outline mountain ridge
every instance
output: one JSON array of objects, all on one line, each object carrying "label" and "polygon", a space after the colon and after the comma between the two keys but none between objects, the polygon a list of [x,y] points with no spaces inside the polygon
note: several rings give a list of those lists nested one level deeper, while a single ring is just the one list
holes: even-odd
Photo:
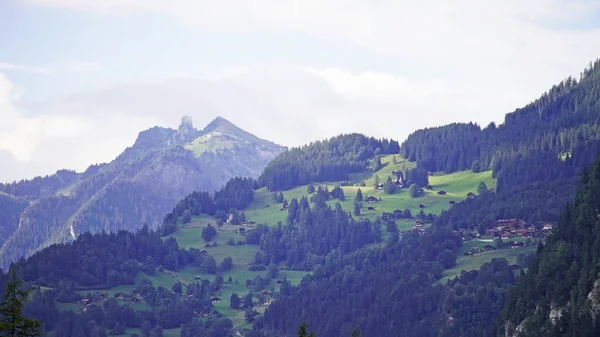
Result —
[{"label": "mountain ridge", "polygon": [[[0,262],[4,266],[49,245],[71,240],[82,232],[110,232],[123,229],[134,230],[145,224],[156,229],[163,217],[178,200],[195,190],[215,191],[229,179],[238,176],[257,177],[267,163],[286,148],[259,138],[239,128],[232,123],[220,117],[215,118],[202,132],[194,128],[191,117],[184,116],[179,127],[174,129],[157,126],[140,132],[133,145],[128,147],[111,162],[92,166],[82,173],[65,170],[58,171],[53,175],[0,185],[0,192],[25,198],[30,202],[21,215],[18,226],[11,235],[0,242]],[[202,135],[218,132],[221,137],[206,139],[207,149],[189,150],[190,142]],[[227,138],[227,146],[220,145],[223,137]]]}]

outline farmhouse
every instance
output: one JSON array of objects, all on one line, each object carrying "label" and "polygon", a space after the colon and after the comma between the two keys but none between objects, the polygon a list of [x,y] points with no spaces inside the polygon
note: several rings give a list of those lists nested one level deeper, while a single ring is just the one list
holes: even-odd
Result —
[{"label": "farmhouse", "polygon": [[427,185],[426,188],[427,190],[431,190],[434,188],[430,185]]},{"label": "farmhouse", "polygon": [[476,197],[476,194],[472,193],[474,192],[470,192],[467,194],[467,198],[470,199],[472,199]]},{"label": "farmhouse", "polygon": [[378,202],[378,199],[376,197],[370,196],[367,199],[366,197],[366,201],[369,203],[374,203]]},{"label": "farmhouse", "polygon": [[439,195],[445,195],[448,193],[446,191],[442,190],[441,190],[436,193]]},{"label": "farmhouse", "polygon": [[395,210],[394,211],[394,216],[399,217],[402,215],[402,210],[398,209],[397,209]]},{"label": "farmhouse", "polygon": [[452,200],[450,201],[449,202],[450,205],[454,205],[455,203],[456,202]]},{"label": "farmhouse", "polygon": [[553,224],[549,223],[544,223],[542,229],[545,231],[552,230],[553,228]]},{"label": "farmhouse", "polygon": [[211,302],[214,303],[220,303],[221,301],[221,299],[217,297],[213,297],[212,299],[211,297]]},{"label": "farmhouse", "polygon": [[433,172],[429,171],[427,171],[427,175],[429,176],[433,176]]}]

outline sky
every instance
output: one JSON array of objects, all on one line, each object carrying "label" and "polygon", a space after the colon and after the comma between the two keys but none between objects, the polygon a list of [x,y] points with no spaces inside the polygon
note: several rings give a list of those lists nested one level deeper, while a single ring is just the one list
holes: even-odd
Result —
[{"label": "sky", "polygon": [[295,146],[343,133],[356,132],[403,141],[414,130],[456,122],[501,123],[505,114],[527,104],[570,75],[577,77],[600,53],[600,1],[580,0],[454,0],[343,0],[253,0],[239,1],[169,0],[0,0],[0,183],[31,178],[65,168],[82,171],[92,164],[111,161],[136,139],[138,133],[155,125],[176,128],[183,115],[190,115],[199,130],[219,115],[253,134],[286,146]]}]

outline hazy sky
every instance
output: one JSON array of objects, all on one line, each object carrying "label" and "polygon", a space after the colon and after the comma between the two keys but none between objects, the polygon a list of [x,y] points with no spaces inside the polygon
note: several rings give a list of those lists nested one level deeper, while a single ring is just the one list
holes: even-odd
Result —
[{"label": "hazy sky", "polygon": [[502,121],[504,114],[528,103],[569,75],[577,75],[600,54],[600,1],[567,0],[504,0],[500,1],[390,0],[253,0],[240,1],[166,0],[0,0],[0,181],[28,178],[63,168],[82,170],[92,163],[110,161],[127,146],[131,145],[140,131],[155,125],[176,127],[182,115],[190,115],[199,129],[219,114],[255,135],[290,147],[341,133],[354,132],[402,140],[415,129],[458,121],[473,121],[483,125]]}]

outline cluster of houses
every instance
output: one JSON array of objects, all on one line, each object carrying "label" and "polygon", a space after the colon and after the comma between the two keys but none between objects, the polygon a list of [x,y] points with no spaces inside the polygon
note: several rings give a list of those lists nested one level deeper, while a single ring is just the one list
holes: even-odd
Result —
[{"label": "cluster of houses", "polygon": [[114,294],[114,298],[118,299],[116,300],[127,301],[133,303],[137,303],[141,301],[139,292],[133,290],[132,294],[128,294],[123,292],[118,292]]},{"label": "cluster of houses", "polygon": [[[455,232],[461,235],[463,241],[468,241],[476,239],[482,241],[491,243],[500,238],[502,239],[502,248],[511,249],[526,247],[532,245],[538,241],[544,241],[549,233],[554,227],[553,223],[546,222],[539,226],[528,224],[524,221],[520,219],[505,219],[497,221],[492,229],[487,230],[482,237],[479,233],[476,224],[470,228],[455,230]],[[464,253],[464,256],[472,256],[479,253],[499,249],[495,245],[489,244],[481,248],[476,247]],[[516,239],[526,239],[525,241]]]},{"label": "cluster of houses", "polygon": [[90,309],[94,308],[98,306],[98,303],[105,301],[107,297],[106,295],[99,292],[97,292],[87,297],[80,300],[80,310],[84,312]]}]

